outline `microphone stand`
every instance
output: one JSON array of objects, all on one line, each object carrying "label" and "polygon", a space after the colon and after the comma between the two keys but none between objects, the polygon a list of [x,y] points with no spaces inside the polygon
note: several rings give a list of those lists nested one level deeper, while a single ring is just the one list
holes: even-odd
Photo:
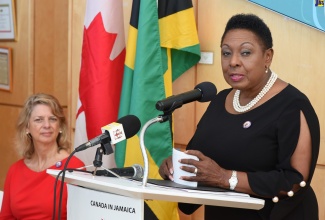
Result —
[{"label": "microphone stand", "polygon": [[102,167],[102,156],[104,152],[102,148],[103,147],[98,147],[96,151],[96,153],[95,158],[93,162],[93,167],[94,165],[95,169],[93,172],[93,176],[95,176],[97,171],[98,167]]},{"label": "microphone stand", "polygon": [[143,127],[140,133],[140,145],[144,162],[144,173],[143,177],[142,184],[143,187],[147,186],[147,183],[149,171],[149,167],[148,158],[145,145],[144,142],[144,135],[148,127],[157,122],[164,122],[168,120],[170,120],[172,111],[168,111],[163,115],[159,115],[159,116],[152,119],[147,122],[146,123]]},{"label": "microphone stand", "polygon": [[113,149],[108,138],[106,139],[102,139],[101,146],[97,148],[95,156],[95,158],[92,165],[84,166],[84,168],[90,167],[91,166],[95,167],[95,170],[93,172],[93,176],[95,176],[98,169],[98,168],[102,168],[113,175],[119,178],[121,178],[121,176],[110,170],[109,169],[102,166],[103,162],[102,163],[102,158],[103,154],[106,155],[113,153]]},{"label": "microphone stand", "polygon": [[107,153],[106,154],[108,145],[110,146],[111,152],[113,152],[113,150],[111,145],[108,141],[108,143],[105,148],[102,143],[101,146],[97,148],[95,158],[93,162],[93,165],[89,165],[95,167],[95,170],[93,172],[93,176],[95,176],[98,168],[102,168],[113,175],[114,176],[118,178],[120,178],[122,177],[109,169],[102,166],[102,155],[108,155],[112,153]]}]

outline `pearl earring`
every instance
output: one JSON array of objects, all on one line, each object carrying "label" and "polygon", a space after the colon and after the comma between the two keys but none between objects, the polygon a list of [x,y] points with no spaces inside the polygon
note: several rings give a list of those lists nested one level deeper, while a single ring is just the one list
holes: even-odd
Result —
[{"label": "pearl earring", "polygon": [[26,131],[26,135],[29,135],[29,133],[30,132]]},{"label": "pearl earring", "polygon": [[62,133],[62,130],[60,130],[59,133]]},{"label": "pearl earring", "polygon": [[265,67],[265,73],[268,73],[269,68],[266,66]]}]

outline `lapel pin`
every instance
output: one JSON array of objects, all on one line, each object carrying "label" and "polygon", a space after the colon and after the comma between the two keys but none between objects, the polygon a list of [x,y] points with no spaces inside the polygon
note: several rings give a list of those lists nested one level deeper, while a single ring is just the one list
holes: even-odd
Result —
[{"label": "lapel pin", "polygon": [[250,121],[246,121],[243,125],[243,128],[247,129],[248,128],[251,126],[251,122]]}]

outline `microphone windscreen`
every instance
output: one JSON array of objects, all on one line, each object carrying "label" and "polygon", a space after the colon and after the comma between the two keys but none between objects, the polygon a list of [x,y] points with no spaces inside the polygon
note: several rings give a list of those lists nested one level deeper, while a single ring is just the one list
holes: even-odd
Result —
[{"label": "microphone windscreen", "polygon": [[141,124],[141,123],[138,117],[134,115],[127,115],[123,117],[122,117],[119,119],[118,119],[117,123],[119,123],[123,125],[124,132],[127,139],[135,135],[140,130]]},{"label": "microphone windscreen", "polygon": [[196,101],[202,102],[206,102],[211,101],[214,96],[216,95],[217,91],[216,87],[213,83],[209,82],[203,82],[197,85],[196,85],[194,89],[199,89],[202,93],[202,97],[198,100]]}]

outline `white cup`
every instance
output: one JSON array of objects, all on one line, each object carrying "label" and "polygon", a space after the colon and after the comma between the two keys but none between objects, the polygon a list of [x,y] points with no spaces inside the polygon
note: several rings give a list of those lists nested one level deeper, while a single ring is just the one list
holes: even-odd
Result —
[{"label": "white cup", "polygon": [[186,172],[186,171],[180,169],[181,166],[187,166],[196,168],[194,167],[195,166],[182,164],[178,161],[181,159],[193,159],[198,161],[199,160],[196,156],[190,155],[187,154],[181,151],[174,148],[173,151],[172,159],[174,171],[173,176],[174,182],[180,184],[195,187],[197,187],[197,182],[188,181],[180,179],[181,176],[196,176],[196,174],[190,172]]}]

